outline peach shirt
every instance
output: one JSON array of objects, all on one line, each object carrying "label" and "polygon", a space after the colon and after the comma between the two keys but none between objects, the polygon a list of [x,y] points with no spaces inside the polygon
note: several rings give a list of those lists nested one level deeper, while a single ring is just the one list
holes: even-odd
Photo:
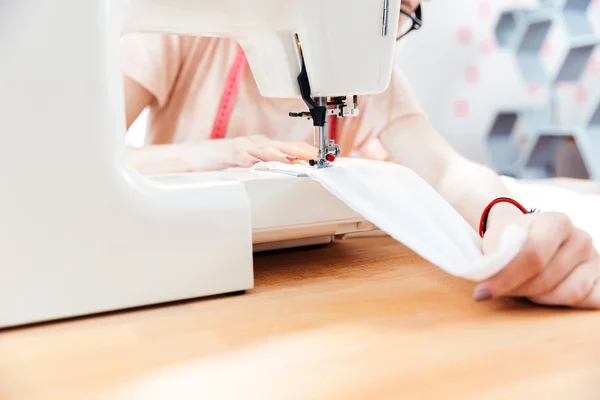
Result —
[{"label": "peach shirt", "polygon": [[[155,100],[150,107],[146,144],[161,144],[209,139],[214,120],[229,70],[235,58],[238,47],[236,41],[226,38],[179,36],[142,33],[125,35],[121,40],[122,70],[125,75],[138,82],[154,95]],[[408,115],[422,112],[404,75],[395,69],[389,89],[382,94],[361,97],[359,101],[359,117],[338,119],[338,140],[344,156],[356,153],[368,158],[387,159],[387,154],[378,139],[383,130],[392,122]],[[293,118],[288,116],[289,111],[305,111],[305,106],[301,99],[276,99],[262,97],[250,71],[246,66],[240,82],[238,95],[229,122],[226,137],[231,137],[260,134],[281,141],[302,141],[312,144],[314,131],[311,121],[303,118]]]}]

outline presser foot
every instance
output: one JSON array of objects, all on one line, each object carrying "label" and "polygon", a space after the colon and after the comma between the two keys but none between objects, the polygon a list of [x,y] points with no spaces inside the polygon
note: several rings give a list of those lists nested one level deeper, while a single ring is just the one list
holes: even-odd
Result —
[{"label": "presser foot", "polygon": [[332,165],[330,162],[325,159],[319,159],[317,160],[309,160],[309,165],[311,166],[315,166],[319,168],[324,168],[333,166]]},{"label": "presser foot", "polygon": [[320,168],[330,167],[331,165],[340,154],[340,149],[334,140],[327,140],[324,146],[319,151],[319,158],[314,160],[310,160],[309,163],[312,166],[316,166]]}]

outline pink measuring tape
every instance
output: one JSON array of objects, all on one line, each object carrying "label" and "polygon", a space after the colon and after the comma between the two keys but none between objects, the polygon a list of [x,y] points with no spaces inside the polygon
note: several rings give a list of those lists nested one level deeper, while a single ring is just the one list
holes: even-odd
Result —
[{"label": "pink measuring tape", "polygon": [[239,46],[232,66],[230,69],[226,79],[226,83],[222,94],[213,125],[212,131],[210,137],[212,139],[222,139],[225,137],[233,108],[239,91],[239,85],[245,69],[247,62],[245,55],[241,47]]},{"label": "pink measuring tape", "polygon": [[[227,129],[236,100],[238,95],[240,82],[247,65],[247,60],[242,48],[238,46],[238,49],[232,65],[227,76],[225,86],[219,104],[211,132],[210,139],[223,139],[226,135]],[[337,118],[333,116],[329,116],[329,139],[336,140],[337,136]]]}]

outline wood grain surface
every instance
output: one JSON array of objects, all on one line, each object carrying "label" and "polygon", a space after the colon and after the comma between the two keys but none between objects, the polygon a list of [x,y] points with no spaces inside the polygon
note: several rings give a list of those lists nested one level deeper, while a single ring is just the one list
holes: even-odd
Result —
[{"label": "wood grain surface", "polygon": [[600,398],[600,313],[534,306],[517,300],[476,303],[471,299],[473,284],[447,275],[388,237],[351,239],[320,247],[282,251],[256,255],[256,288],[242,295],[218,297],[0,332],[0,398],[4,400],[21,399],[116,399],[199,398],[306,399],[398,399],[402,398],[463,399],[596,399]]},{"label": "wood grain surface", "polygon": [[472,299],[473,284],[447,275],[388,237],[355,238],[320,247],[281,251],[255,256],[256,288],[242,295],[225,296],[4,331],[0,333],[0,399],[208,399],[235,398],[270,399],[596,399],[600,398],[600,312],[538,307],[518,300],[475,303]]}]

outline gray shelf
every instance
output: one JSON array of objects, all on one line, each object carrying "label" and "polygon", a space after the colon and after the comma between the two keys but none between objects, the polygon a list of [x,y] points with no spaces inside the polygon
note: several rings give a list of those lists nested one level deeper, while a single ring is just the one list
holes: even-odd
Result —
[{"label": "gray shelf", "polygon": [[[501,13],[494,28],[495,37],[499,46],[513,53],[524,85],[534,83],[547,87],[548,96],[546,105],[539,110],[521,109],[499,111],[491,122],[486,141],[491,165],[500,173],[518,177],[545,178],[557,175],[556,162],[567,147],[571,153],[573,163],[584,166],[588,176],[593,179],[600,179],[600,98],[586,126],[566,127],[556,126],[553,114],[556,82],[577,82],[581,80],[590,57],[600,42],[600,37],[593,32],[587,14],[591,0],[541,0],[537,9],[510,9]],[[566,46],[563,54],[559,54],[558,65],[551,68],[540,54],[549,33],[555,25],[560,35],[564,35]]]},{"label": "gray shelf", "polygon": [[[597,106],[594,108],[590,118],[589,118],[587,127],[586,128],[587,138],[589,139],[591,152],[595,157],[596,165],[600,170],[600,99],[597,99]],[[597,171],[599,175],[600,171]]]},{"label": "gray shelf", "polygon": [[533,15],[526,19],[526,26],[517,49],[516,54],[524,79],[529,82],[546,83],[547,79],[542,58],[540,54],[544,43],[552,26],[554,15],[549,12],[545,12],[540,15]]},{"label": "gray shelf", "polygon": [[506,175],[514,175],[514,166],[516,161],[517,151],[517,143],[514,134],[518,119],[518,112],[499,112],[494,120],[487,136],[487,145],[491,158],[491,162],[498,171]]},{"label": "gray shelf", "polygon": [[599,38],[593,34],[572,39],[568,50],[564,56],[559,70],[555,79],[555,83],[562,82],[576,82],[581,79],[585,71],[587,65],[596,47],[600,42]]},{"label": "gray shelf", "polygon": [[494,30],[496,41],[500,47],[511,50],[515,53],[521,74],[524,80],[530,83],[545,83],[551,78],[545,70],[543,61],[540,53],[545,40],[555,19],[557,16],[554,8],[541,8],[538,10],[508,10],[500,14]]},{"label": "gray shelf", "polygon": [[540,125],[551,126],[550,122],[551,115],[547,109],[524,109],[522,110],[504,110],[499,112],[494,118],[490,126],[486,140],[487,147],[490,155],[490,162],[497,171],[505,175],[516,176],[522,168],[519,160],[531,139]]},{"label": "gray shelf", "polygon": [[507,11],[500,14],[498,21],[497,21],[494,33],[498,46],[502,48],[512,48],[516,46],[523,24],[521,20],[522,18],[521,12],[517,10]]},{"label": "gray shelf", "polygon": [[581,36],[592,35],[593,33],[588,17],[587,12],[592,0],[566,0],[562,11],[562,15],[566,23],[568,35],[573,38]]},{"label": "gray shelf", "polygon": [[[578,133],[576,129],[554,128],[546,128],[535,133],[531,136],[530,140],[523,150],[517,162],[517,168],[520,177],[528,179],[537,179],[548,178],[554,176],[556,170],[558,157],[562,150],[569,144],[577,144],[576,140]],[[582,161],[587,168],[587,163],[582,158]],[[581,158],[581,152],[578,151],[579,158]]]}]

